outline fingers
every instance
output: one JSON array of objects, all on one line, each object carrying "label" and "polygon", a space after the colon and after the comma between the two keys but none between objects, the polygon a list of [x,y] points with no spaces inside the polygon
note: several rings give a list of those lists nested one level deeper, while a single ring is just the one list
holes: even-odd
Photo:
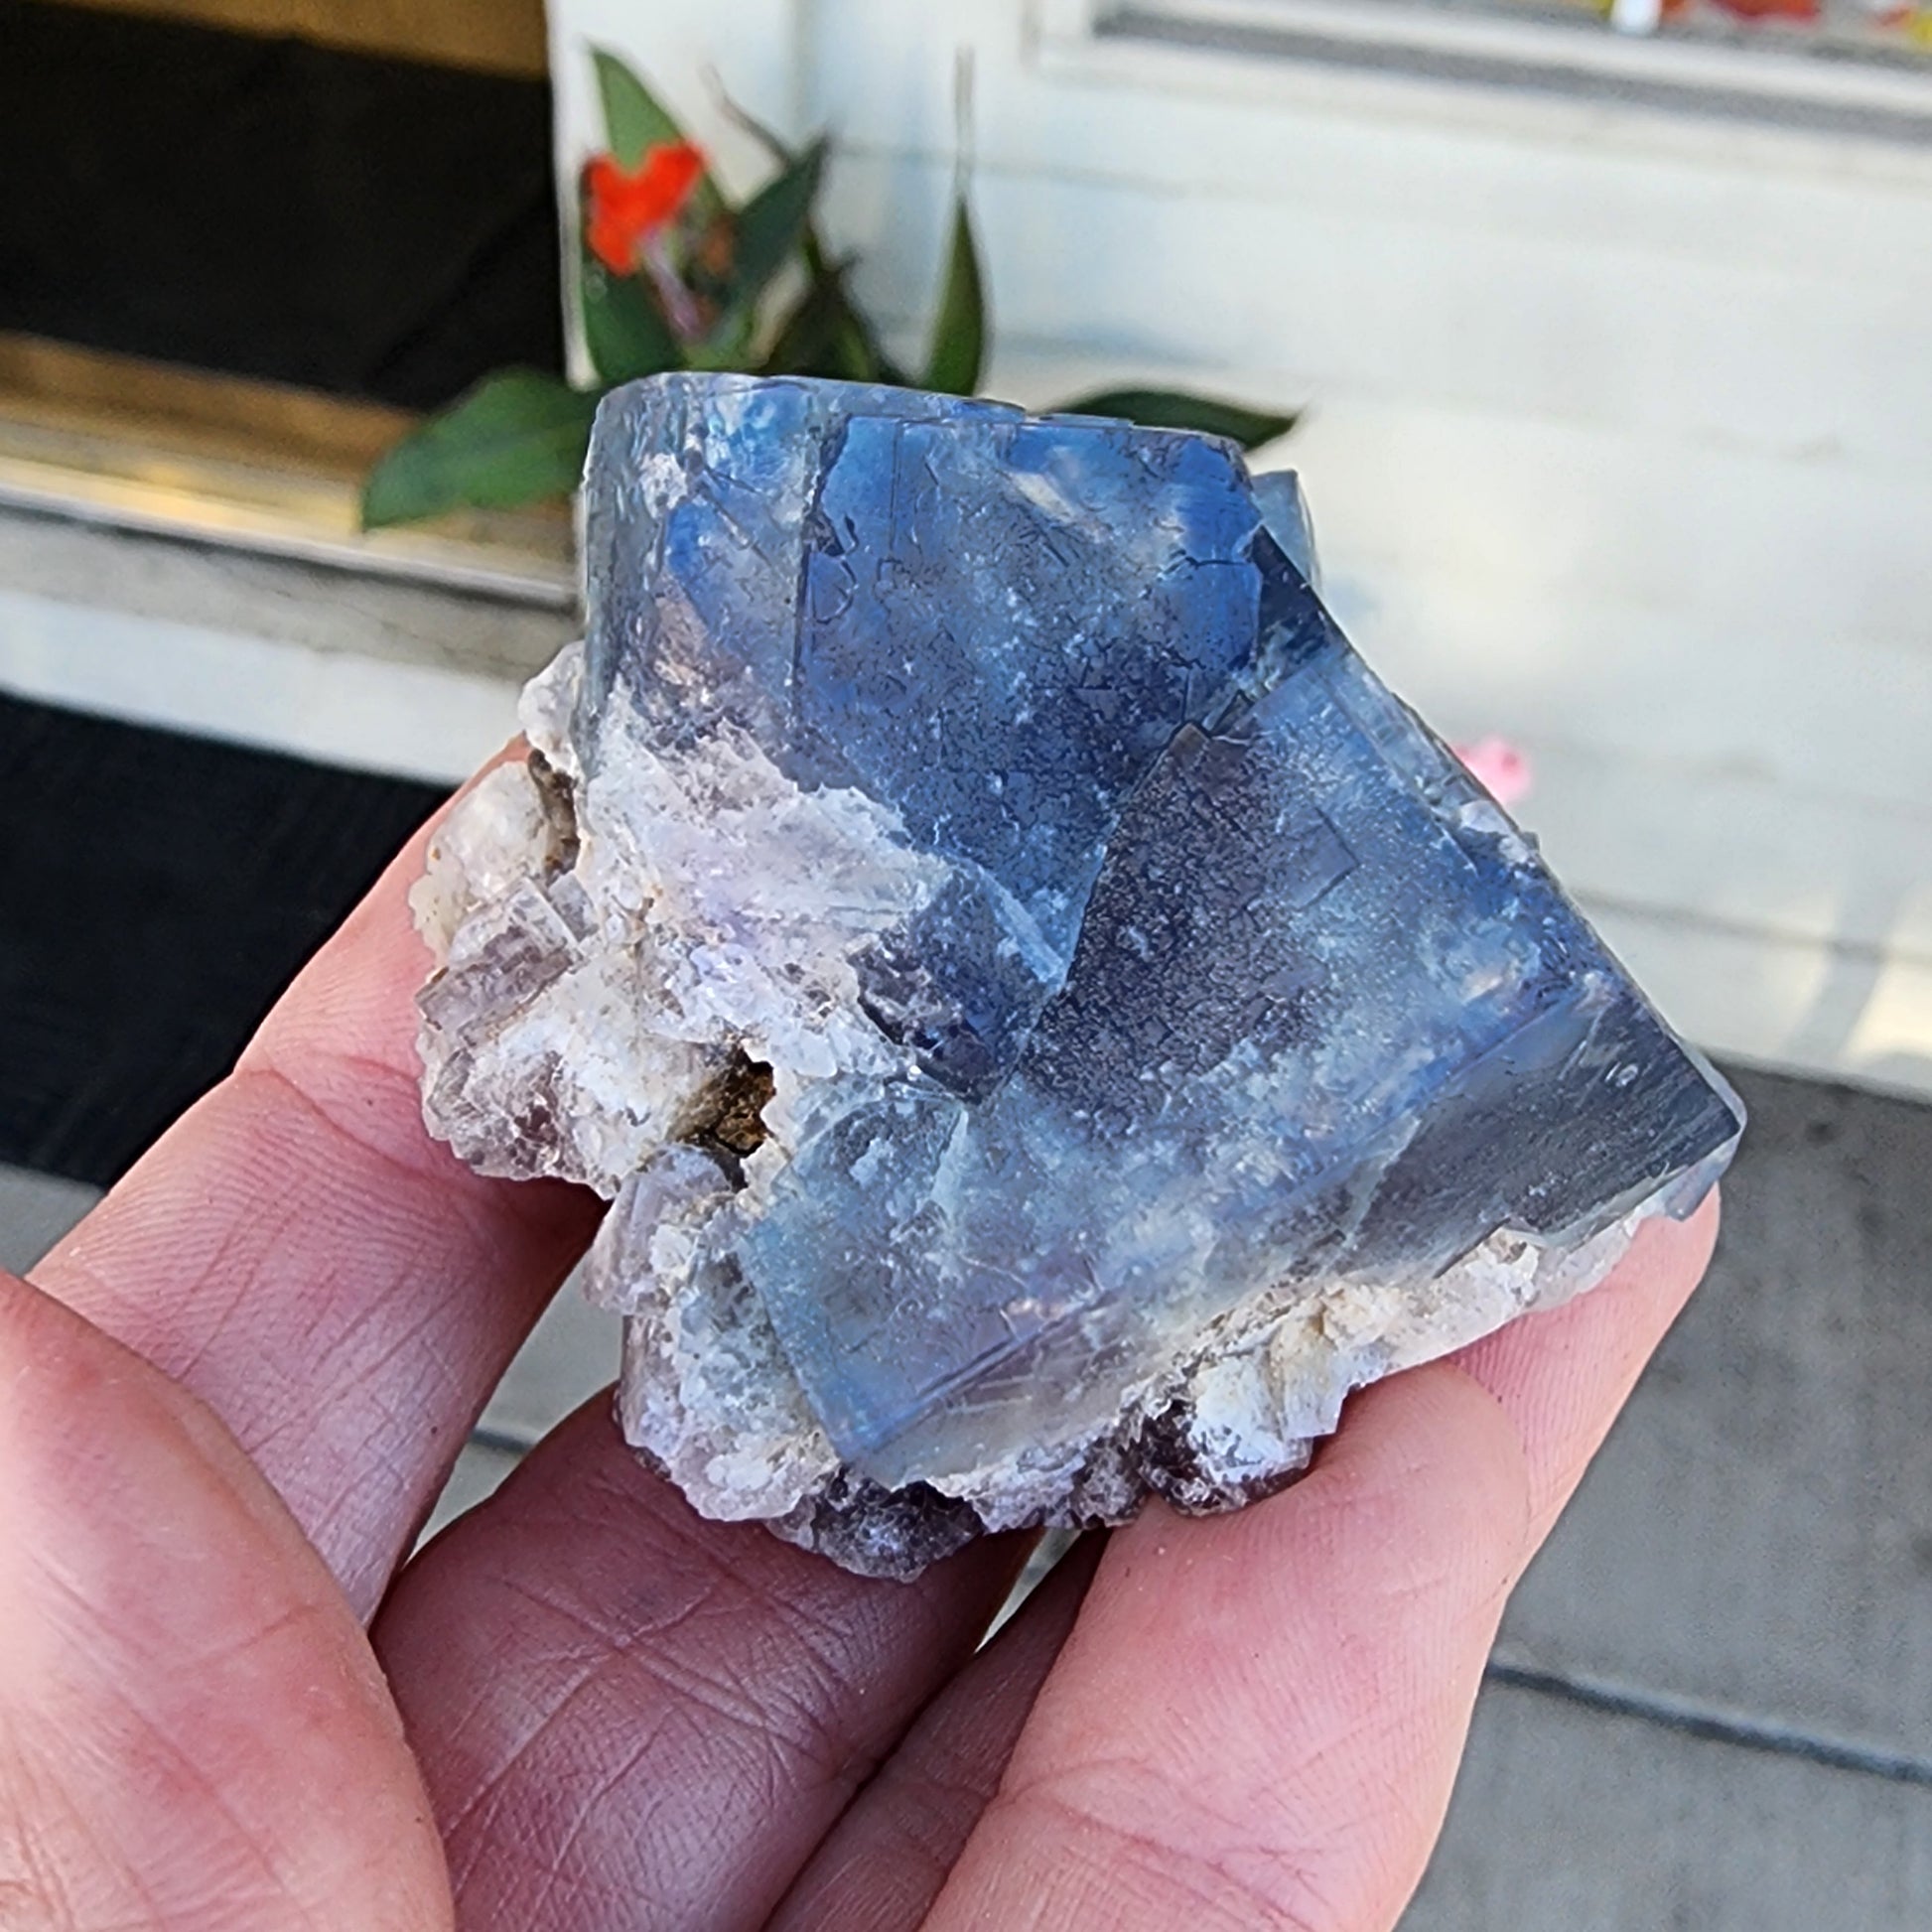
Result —
[{"label": "fingers", "polygon": [[1314,1932],[1368,1932],[1393,1920],[1386,1907],[1412,1879],[1409,1848],[1430,1838],[1447,1800],[1463,1725],[1527,1525],[1522,1453],[1498,1405],[1459,1371],[1442,1364],[1368,1390],[1314,1472],[1291,1495],[1220,1521],[1184,1521],[1160,1508],[1116,1536],[1078,1624],[1026,1728],[998,1798],[983,1819],[928,1922],[932,1926],[1189,1928],[1226,1932],[1279,1924]]},{"label": "fingers", "polygon": [[925,1709],[905,1738],[820,1846],[766,1928],[766,1932],[911,1932],[920,1925],[1000,1780],[1041,1683],[1070,1631],[1104,1547],[1104,1537],[1089,1534],[1065,1556],[1001,1632]]},{"label": "fingers", "polygon": [[1719,1232],[1720,1198],[1714,1190],[1688,1223],[1653,1222],[1609,1281],[1558,1311],[1509,1324],[1454,1358],[1509,1412],[1527,1447],[1531,1487],[1532,1549],[1546,1538],[1657,1345],[1704,1273]]},{"label": "fingers", "polygon": [[327,1924],[366,1932],[433,1932],[452,1923],[448,1890],[425,1797],[367,1642],[325,1569],[271,1491],[210,1415],[144,1362],[22,1282],[0,1279],[0,1924],[205,1932],[215,1925],[306,1932]]},{"label": "fingers", "polygon": [[1652,1224],[1615,1280],[1570,1308],[1528,1320],[1458,1362],[1436,1363],[1363,1392],[1302,1485],[1231,1518],[1187,1522],[1159,1509],[1117,1534],[990,1806],[927,1922],[933,1928],[1218,1928],[1293,1927],[1298,1932],[1371,1932],[1393,1925],[1416,1884],[1442,1822],[1479,1680],[1506,1594],[1708,1258],[1716,1210],[1685,1226]]},{"label": "fingers", "polygon": [[482,1180],[426,1137],[417,1096],[413,997],[430,964],[411,928],[404,896],[421,869],[427,833],[416,838],[281,1001],[233,1073],[176,1125],[34,1274],[39,1285],[178,1379],[210,1406],[282,1495],[365,1616],[420,1523],[483,1399],[593,1227],[595,1204],[568,1189]]},{"label": "fingers", "polygon": [[492,1501],[459,1522],[403,1572],[374,1628],[443,1830],[465,1932],[627,1932],[639,1924],[725,1929],[759,1927],[810,1853],[935,1688],[963,1664],[1008,1587],[1021,1552],[1005,1541],[983,1544],[905,1586],[862,1581],[773,1539],[761,1526],[705,1523],[624,1449],[600,1400],[587,1406],[535,1450]]}]

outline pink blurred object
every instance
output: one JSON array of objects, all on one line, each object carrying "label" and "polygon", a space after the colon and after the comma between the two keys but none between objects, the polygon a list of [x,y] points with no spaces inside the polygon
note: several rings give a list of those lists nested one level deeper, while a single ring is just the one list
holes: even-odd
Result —
[{"label": "pink blurred object", "polygon": [[1525,753],[1503,738],[1490,736],[1469,745],[1456,745],[1451,748],[1467,768],[1502,806],[1510,807],[1530,793],[1534,783],[1531,762]]}]

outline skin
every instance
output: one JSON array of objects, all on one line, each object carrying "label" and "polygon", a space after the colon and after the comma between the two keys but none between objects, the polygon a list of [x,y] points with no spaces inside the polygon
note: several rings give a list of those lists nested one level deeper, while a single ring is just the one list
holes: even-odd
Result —
[{"label": "skin", "polygon": [[230,1076],[181,1121],[27,1282],[0,1275],[0,1916],[9,1932],[628,1932],[640,1927],[860,1932],[1102,1927],[1376,1932],[1397,1920],[1438,1835],[1500,1610],[1710,1256],[1716,1199],[1687,1224],[1650,1224],[1613,1280],[1580,1302],[1359,1394],[1301,1485],[1233,1517],[1186,1521],[1162,1508],[1077,1550],[989,1647],[975,1648],[1025,1550],[989,1541],[905,1586],[860,1581],[748,1527],[704,1523],[621,1448],[602,1401],[564,1423],[483,1507],[402,1562],[489,1389],[593,1229],[598,1204],[568,1188],[482,1180],[424,1135],[416,1093],[411,995],[426,969],[403,899],[423,861],[419,838],[288,993]]}]

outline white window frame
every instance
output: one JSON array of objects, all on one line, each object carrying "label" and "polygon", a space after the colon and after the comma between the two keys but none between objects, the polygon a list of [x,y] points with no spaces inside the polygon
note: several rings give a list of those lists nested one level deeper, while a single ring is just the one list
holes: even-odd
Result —
[{"label": "white window frame", "polygon": [[1622,35],[1587,23],[1390,0],[1036,0],[1041,49],[1066,61],[1107,49],[1146,61],[1188,52],[1361,78],[1430,83],[1496,94],[1544,96],[1589,109],[1650,109],[1697,117],[1720,126],[1760,124],[1813,134],[1932,146],[1932,70],[1857,60],[1819,58],[1787,42],[1745,46],[1676,38]]}]

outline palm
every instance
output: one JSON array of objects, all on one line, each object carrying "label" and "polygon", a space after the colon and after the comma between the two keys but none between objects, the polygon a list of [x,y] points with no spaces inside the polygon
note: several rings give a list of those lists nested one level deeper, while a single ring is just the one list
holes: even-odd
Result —
[{"label": "palm", "polygon": [[477,1410],[589,1232],[594,1205],[567,1190],[481,1181],[424,1139],[414,1094],[409,992],[423,965],[400,905],[413,848],[287,998],[231,1079],[194,1110],[36,1276],[0,1290],[6,1487],[0,1496],[0,1921],[10,1926],[434,1932],[600,1932],[616,1927],[1290,1926],[1356,1932],[1393,1923],[1435,1837],[1499,1608],[1707,1256],[1715,1217],[1655,1230],[1597,1296],[1365,1394],[1302,1486],[1234,1518],[1186,1523],[1160,1510],[1063,1567],[990,1648],[975,1647],[1023,1553],[990,1543],[904,1587],[857,1581],[749,1527],[704,1524],[622,1450],[600,1404],[565,1423],[496,1496],[405,1567],[401,1561]]}]

